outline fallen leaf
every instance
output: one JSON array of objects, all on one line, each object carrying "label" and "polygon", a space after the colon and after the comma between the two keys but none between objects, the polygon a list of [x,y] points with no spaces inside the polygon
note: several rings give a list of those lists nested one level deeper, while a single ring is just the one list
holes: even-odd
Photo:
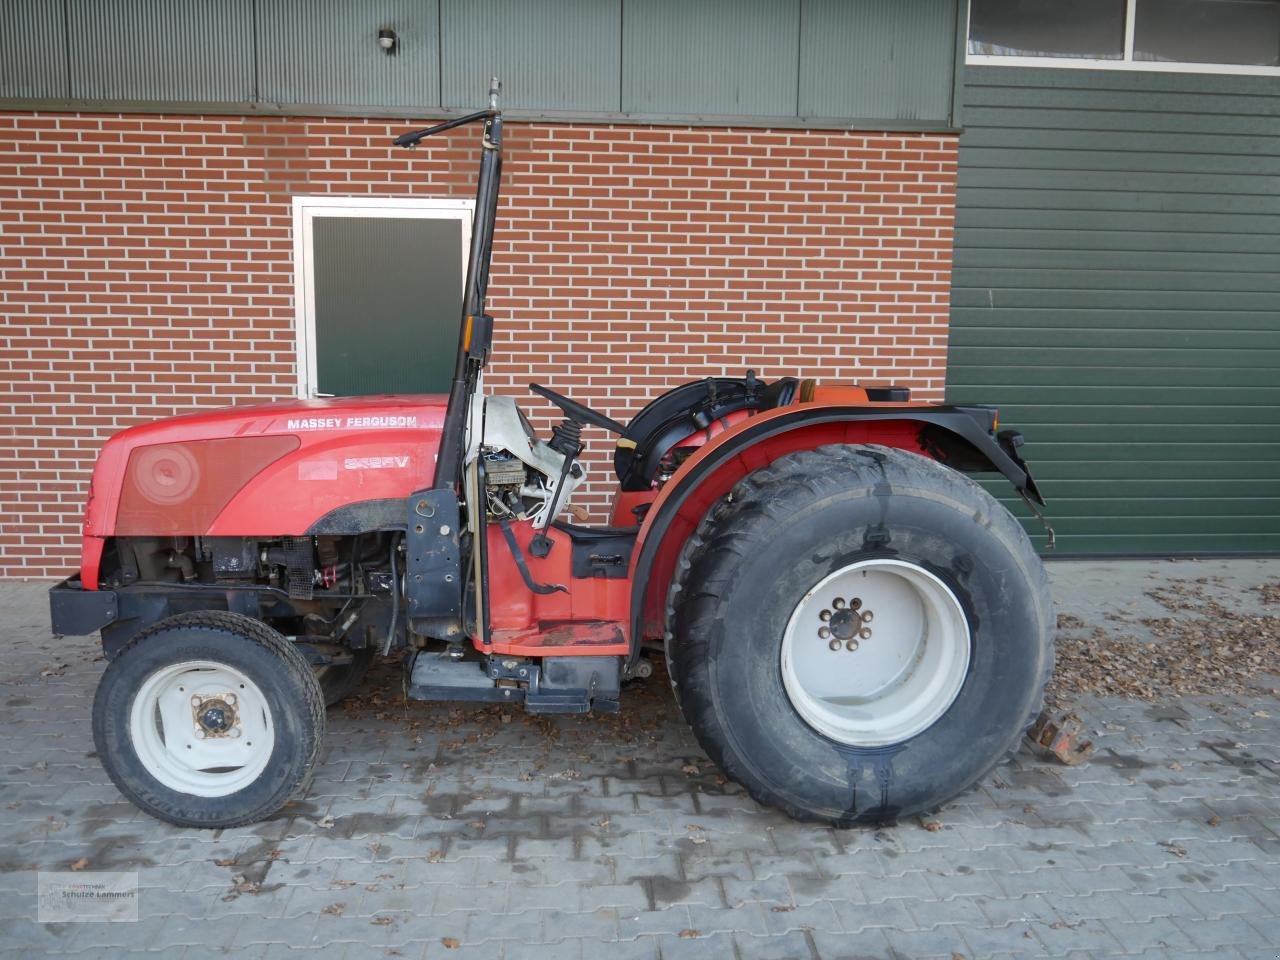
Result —
[{"label": "fallen leaf", "polygon": [[1212,827],[1216,827],[1220,825],[1222,821],[1220,816],[1214,814],[1207,819],[1206,823]]},{"label": "fallen leaf", "polygon": [[78,872],[87,869],[90,862],[87,858],[83,857],[70,864],[70,870]]},{"label": "fallen leaf", "polygon": [[346,902],[336,902],[326,906],[320,911],[322,915],[340,916],[345,912]]},{"label": "fallen leaf", "polygon": [[687,775],[697,775],[700,771],[699,767],[695,764],[686,764],[680,770]]},{"label": "fallen leaf", "polygon": [[394,923],[394,918],[386,915],[379,915],[371,918],[369,922],[373,925],[386,926],[390,925]]},{"label": "fallen leaf", "polygon": [[1158,845],[1167,850],[1180,859],[1185,859],[1188,855],[1187,850],[1179,845],[1170,841],[1161,841]]},{"label": "fallen leaf", "polygon": [[222,867],[229,867],[236,866],[238,862],[235,858],[224,858],[222,859],[216,859],[214,862],[215,866]]},{"label": "fallen leaf", "polygon": [[326,815],[315,821],[316,826],[325,829],[331,829],[335,824],[335,818],[331,815]]},{"label": "fallen leaf", "polygon": [[235,893],[242,893],[255,894],[261,891],[261,882],[252,880],[243,875],[234,875],[232,878],[232,888]]},{"label": "fallen leaf", "polygon": [[456,949],[460,946],[460,942],[457,938],[451,937],[442,937],[440,943],[447,949]]},{"label": "fallen leaf", "polygon": [[678,935],[680,939],[693,939],[701,935],[698,930],[692,929],[682,929]]},{"label": "fallen leaf", "polygon": [[942,824],[936,820],[927,820],[922,818],[920,821],[920,826],[925,830],[929,832],[939,832],[942,828]]}]

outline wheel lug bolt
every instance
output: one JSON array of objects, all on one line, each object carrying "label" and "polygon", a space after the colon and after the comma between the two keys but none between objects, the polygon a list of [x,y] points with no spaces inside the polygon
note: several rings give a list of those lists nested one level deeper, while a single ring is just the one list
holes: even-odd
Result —
[{"label": "wheel lug bolt", "polygon": [[843,609],[845,606],[845,601],[841,598],[838,597],[833,600],[832,605],[836,610]]},{"label": "wheel lug bolt", "polygon": [[861,612],[861,618],[864,623],[870,623],[874,616],[873,612],[869,610]]},{"label": "wheel lug bolt", "polygon": [[853,652],[857,650],[859,646],[858,640],[854,639],[849,639],[845,645],[846,651]]},{"label": "wheel lug bolt", "polygon": [[820,639],[826,639],[830,637],[831,633],[830,629],[824,626],[818,629],[817,633]]},{"label": "wheel lug bolt", "polygon": [[855,610],[861,609],[862,604],[862,600],[859,598],[854,598],[850,603],[851,608]]},{"label": "wheel lug bolt", "polygon": [[869,639],[872,635],[871,629],[864,627],[858,633],[859,637],[864,640]]},{"label": "wheel lug bolt", "polygon": [[[841,649],[841,641],[837,639],[832,639],[829,643],[829,649],[834,652]],[[854,641],[850,641],[851,643]]]},{"label": "wheel lug bolt", "polygon": [[825,622],[830,620],[832,616],[832,613],[830,609],[825,609],[820,612],[819,616],[820,620]]}]

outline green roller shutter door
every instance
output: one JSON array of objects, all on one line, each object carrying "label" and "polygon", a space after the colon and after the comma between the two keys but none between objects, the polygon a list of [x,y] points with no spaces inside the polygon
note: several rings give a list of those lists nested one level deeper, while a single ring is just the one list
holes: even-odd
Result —
[{"label": "green roller shutter door", "polygon": [[[1280,552],[1280,93],[1275,78],[987,67],[966,70],[947,399],[997,404],[1003,422],[1021,429],[1064,554]],[[1017,504],[1030,532],[1041,531]]]}]

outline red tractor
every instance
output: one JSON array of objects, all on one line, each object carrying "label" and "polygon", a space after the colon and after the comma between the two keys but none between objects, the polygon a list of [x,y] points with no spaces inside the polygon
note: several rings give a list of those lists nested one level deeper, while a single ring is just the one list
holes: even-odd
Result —
[{"label": "red tractor", "polygon": [[[377,653],[402,652],[413,699],[517,704],[534,713],[616,711],[624,681],[650,673],[649,651],[663,651],[678,704],[710,757],[757,800],[799,818],[848,825],[932,810],[979,780],[1011,751],[1038,712],[1052,664],[1053,619],[1044,570],[1020,524],[966,473],[1001,472],[1032,507],[1043,502],[1017,450],[1022,438],[998,427],[994,409],[911,402],[908,389],[823,385],[812,380],[712,377],[671,388],[623,424],[540,385],[529,388],[564,411],[549,439],[539,438],[512,399],[482,393],[493,324],[485,305],[501,168],[503,124],[494,81],[487,109],[396,138],[400,147],[472,121],[483,123],[482,155],[456,365],[448,396],[388,396],[287,401],[178,417],[125,430],[104,445],[89,489],[80,572],[51,590],[52,626],[59,635],[100,632],[107,665],[92,708],[96,754],[121,792],[150,815],[183,826],[226,827],[265,819],[307,789],[325,744],[326,708],[352,689]],[[586,474],[580,433],[589,426],[617,435],[611,525],[581,527],[560,518]]]}]

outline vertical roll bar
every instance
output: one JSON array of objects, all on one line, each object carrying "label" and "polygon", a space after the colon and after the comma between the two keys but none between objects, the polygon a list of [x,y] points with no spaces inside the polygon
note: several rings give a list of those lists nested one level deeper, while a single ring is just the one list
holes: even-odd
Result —
[{"label": "vertical roll bar", "polygon": [[412,147],[426,136],[478,120],[484,120],[480,169],[476,195],[475,214],[470,246],[456,359],[432,486],[437,489],[458,487],[462,480],[462,463],[468,414],[480,371],[486,359],[491,331],[485,309],[502,165],[502,115],[498,105],[502,83],[494,76],[488,91],[489,105],[488,109],[395,138],[396,145]]}]

